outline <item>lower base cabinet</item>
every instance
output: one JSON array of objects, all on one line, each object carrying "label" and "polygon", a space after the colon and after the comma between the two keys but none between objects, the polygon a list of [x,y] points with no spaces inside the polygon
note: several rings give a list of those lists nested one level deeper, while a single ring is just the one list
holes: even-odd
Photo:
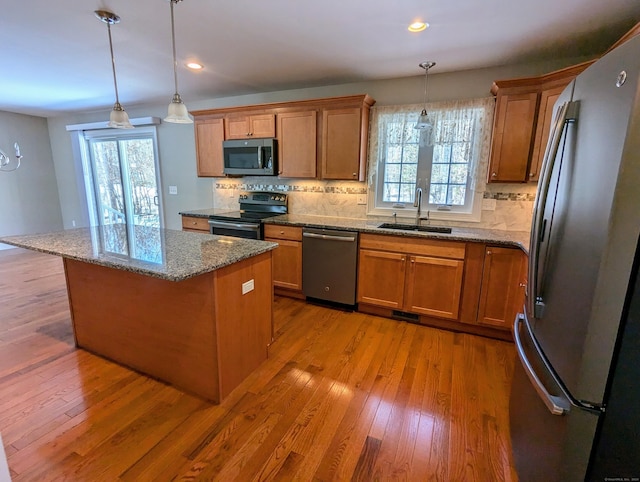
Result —
[{"label": "lower base cabinet", "polygon": [[201,232],[209,232],[210,228],[208,222],[208,218],[199,217],[183,215],[182,218],[182,231]]},{"label": "lower base cabinet", "polygon": [[265,225],[265,241],[271,241],[280,244],[272,253],[273,271],[273,283],[274,287],[288,290],[297,294],[302,294],[302,228],[298,227],[275,225]]},{"label": "lower base cabinet", "polygon": [[451,320],[457,320],[459,313],[464,265],[465,243],[430,240],[425,240],[376,235],[362,235],[360,242],[358,288],[358,302],[390,309]]},{"label": "lower base cabinet", "polygon": [[526,282],[526,264],[527,258],[520,249],[486,246],[485,251],[477,319],[478,324],[495,327],[510,329],[514,322],[516,315],[523,307]]}]

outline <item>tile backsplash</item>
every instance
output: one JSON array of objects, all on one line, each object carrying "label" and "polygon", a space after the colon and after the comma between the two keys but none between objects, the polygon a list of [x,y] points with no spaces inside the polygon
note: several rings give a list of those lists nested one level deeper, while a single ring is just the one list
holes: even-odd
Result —
[{"label": "tile backsplash", "polygon": [[[213,207],[232,210],[238,209],[238,196],[241,191],[265,191],[284,192],[288,194],[289,212],[296,214],[306,214],[358,218],[365,218],[367,214],[367,206],[358,204],[358,200],[367,196],[367,184],[363,182],[344,181],[292,180],[275,179],[272,181],[263,177],[246,177],[234,179],[217,179],[213,181]],[[483,196],[484,200],[495,200],[495,210],[483,209],[480,222],[447,222],[448,225],[515,231],[529,231],[536,187],[528,184],[489,184]]]}]

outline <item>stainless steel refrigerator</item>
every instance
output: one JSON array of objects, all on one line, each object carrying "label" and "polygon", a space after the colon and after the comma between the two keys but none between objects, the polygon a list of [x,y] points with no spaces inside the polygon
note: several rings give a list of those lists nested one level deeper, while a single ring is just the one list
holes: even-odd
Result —
[{"label": "stainless steel refrigerator", "polygon": [[532,228],[526,305],[515,321],[514,336],[519,360],[516,364],[510,399],[510,420],[514,461],[520,482],[631,480],[640,477],[640,288],[638,284],[638,244],[640,232],[640,38],[636,36],[590,66],[567,87],[555,104],[555,116],[537,193]]}]

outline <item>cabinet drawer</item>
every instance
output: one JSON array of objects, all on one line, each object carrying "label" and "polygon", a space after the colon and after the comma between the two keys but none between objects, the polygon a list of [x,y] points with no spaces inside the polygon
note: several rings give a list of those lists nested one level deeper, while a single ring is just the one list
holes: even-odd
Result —
[{"label": "cabinet drawer", "polygon": [[195,230],[209,232],[208,218],[195,217],[191,216],[182,216],[182,228],[185,230]]},{"label": "cabinet drawer", "polygon": [[265,238],[273,238],[297,241],[302,241],[302,228],[298,227],[292,226],[275,225],[265,224],[264,229],[264,234]]},{"label": "cabinet drawer", "polygon": [[448,241],[421,239],[401,236],[385,235],[362,234],[360,238],[360,247],[362,248],[391,251],[404,253],[455,259],[465,259],[466,243],[457,241]]}]

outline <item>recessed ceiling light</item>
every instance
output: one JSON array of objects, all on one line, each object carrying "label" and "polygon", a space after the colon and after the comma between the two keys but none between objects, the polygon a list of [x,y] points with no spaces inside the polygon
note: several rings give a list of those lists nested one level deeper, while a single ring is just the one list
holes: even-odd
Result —
[{"label": "recessed ceiling light", "polygon": [[417,21],[409,25],[408,30],[411,32],[419,32],[425,30],[429,25],[428,23],[419,21]]},{"label": "recessed ceiling light", "polygon": [[203,65],[196,62],[190,62],[186,64],[187,67],[194,70],[198,70],[203,69]]}]

